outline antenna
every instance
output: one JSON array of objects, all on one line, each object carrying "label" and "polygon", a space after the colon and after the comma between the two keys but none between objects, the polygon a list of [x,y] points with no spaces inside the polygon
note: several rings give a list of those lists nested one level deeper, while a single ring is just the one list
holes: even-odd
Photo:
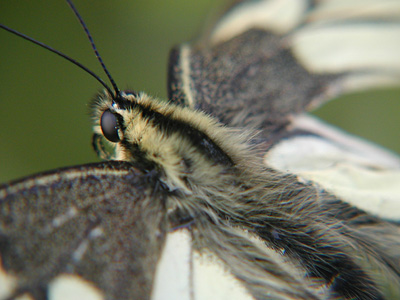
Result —
[{"label": "antenna", "polygon": [[97,58],[103,69],[114,89],[116,96],[115,94],[116,97],[120,95],[120,91],[105,65],[98,51],[91,35],[88,29],[88,28],[77,10],[72,2],[72,0],[66,0],[68,4],[72,10],[79,21],[86,34],[88,39],[89,39],[91,46]]},{"label": "antenna", "polygon": [[74,59],[63,53],[53,48],[26,35],[8,27],[2,24],[0,24],[0,28],[1,28],[20,37],[33,43],[60,56],[74,64],[89,74],[97,80],[100,84],[104,86],[110,95],[114,94],[113,93],[112,89],[98,76],[92,71]]}]

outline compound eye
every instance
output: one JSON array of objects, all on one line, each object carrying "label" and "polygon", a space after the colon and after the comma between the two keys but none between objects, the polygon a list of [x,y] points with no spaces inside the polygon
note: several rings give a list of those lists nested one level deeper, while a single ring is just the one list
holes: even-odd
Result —
[{"label": "compound eye", "polygon": [[101,117],[100,122],[101,129],[105,138],[112,142],[116,143],[120,141],[120,138],[118,134],[118,124],[116,116],[109,110],[105,110],[107,111],[104,111]]}]

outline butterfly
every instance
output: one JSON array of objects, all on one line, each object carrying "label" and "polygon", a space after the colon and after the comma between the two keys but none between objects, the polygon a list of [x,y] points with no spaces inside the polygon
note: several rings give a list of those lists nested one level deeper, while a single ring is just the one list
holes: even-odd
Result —
[{"label": "butterfly", "polygon": [[[238,1],[227,10],[202,43],[184,44],[173,49],[170,56],[168,93],[170,100],[166,102],[137,91],[111,89],[101,93],[91,102],[95,133],[93,143],[98,153],[112,161],[84,165],[47,172],[4,185],[0,191],[0,251],[2,260],[0,295],[3,299],[57,299],[68,296],[73,299],[396,299],[399,295],[399,235],[397,206],[399,157],[335,129],[303,112],[341,93],[400,82],[396,51],[386,51],[399,46],[394,42],[400,27],[394,26],[400,2],[394,1],[351,1],[323,1],[319,2],[271,0],[266,1]],[[365,33],[369,39],[356,40]]]}]

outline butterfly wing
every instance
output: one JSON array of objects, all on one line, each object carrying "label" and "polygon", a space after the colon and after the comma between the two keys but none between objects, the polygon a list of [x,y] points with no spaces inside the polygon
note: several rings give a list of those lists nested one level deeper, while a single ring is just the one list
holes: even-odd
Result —
[{"label": "butterfly wing", "polygon": [[[202,299],[226,299],[227,291],[232,291],[239,299],[266,298],[264,287],[272,299],[327,299],[329,291],[326,285],[305,278],[306,271],[297,259],[293,261],[277,249],[268,248],[262,240],[226,223],[215,225],[200,216],[186,220],[184,216],[176,216],[172,223],[164,204],[169,194],[159,191],[151,176],[125,163],[114,162],[77,167],[33,177],[1,188],[0,251],[2,260],[0,298],[6,299],[25,295],[37,299],[56,298],[71,291],[84,293],[77,298],[114,299],[191,299],[205,293]],[[335,146],[341,145],[338,140],[327,134],[328,128],[315,132],[306,126],[297,119],[307,109],[331,98],[336,94],[364,87],[366,82],[380,84],[393,82],[398,70],[394,63],[392,67],[378,61],[376,66],[365,64],[368,59],[349,67],[349,60],[335,64],[336,68],[330,68],[320,62],[329,62],[331,55],[317,59],[315,64],[310,63],[317,55],[307,53],[315,48],[313,25],[318,29],[337,28],[337,16],[343,16],[344,1],[271,1],[240,1],[228,11],[202,45],[183,46],[172,52],[170,71],[170,97],[177,102],[212,113],[223,122],[232,126],[255,125],[265,129],[264,137],[269,144],[269,155],[286,141],[301,136],[315,136],[318,142],[324,139]],[[388,9],[385,15],[380,9],[355,18],[354,13],[347,17],[350,21],[365,20],[371,17],[384,18],[397,10]],[[277,169],[296,173],[292,164],[283,167],[273,164],[279,160],[266,157],[267,163]],[[358,149],[348,140],[343,154],[347,154]],[[295,162],[301,161],[307,152],[307,148],[293,157]],[[390,165],[397,159],[388,154],[382,166]],[[308,45],[303,51],[297,50],[297,43]],[[358,1],[350,1],[355,6],[354,12],[359,12]],[[361,170],[379,170],[364,164]],[[328,20],[325,27],[319,24],[320,18]],[[243,290],[240,280],[252,288]],[[365,154],[370,158],[374,157],[372,149]],[[390,262],[393,272],[397,271],[397,265]],[[245,24],[244,28],[236,28],[235,23]],[[274,237],[279,240],[282,233],[277,232]],[[261,20],[259,24],[253,25],[256,19]],[[247,22],[236,22],[237,18]],[[319,142],[316,149],[322,149]],[[398,8],[396,0],[393,5]]]},{"label": "butterfly wing", "polygon": [[[24,299],[47,300],[62,299],[155,299],[159,300],[170,299],[225,299],[254,300],[254,295],[261,295],[267,288],[270,295],[285,295],[283,299],[314,299],[314,286],[306,286],[302,279],[288,273],[287,269],[291,269],[291,262],[281,258],[279,251],[264,246],[239,228],[235,229],[225,224],[213,224],[206,215],[168,214],[165,206],[172,196],[158,187],[159,182],[128,163],[120,162],[106,162],[73,167],[34,176],[0,187],[0,299]],[[252,260],[254,254],[269,259],[263,263],[265,270]],[[247,284],[242,278],[251,278],[257,273],[263,288],[254,282]],[[236,272],[232,273],[227,266],[232,266]]]},{"label": "butterfly wing", "polygon": [[189,106],[202,109],[217,117],[223,123],[232,126],[255,125],[269,133],[273,132],[289,122],[288,117],[314,108],[340,94],[356,90],[400,83],[400,40],[400,2],[391,0],[348,1],[268,0],[237,1],[219,20],[211,31],[198,44],[185,44],[172,51],[169,70],[169,94],[171,99]]},{"label": "butterfly wing", "polygon": [[155,269],[165,237],[166,212],[164,206],[165,195],[159,192],[151,177],[123,162],[107,162],[70,168],[32,177],[0,188],[0,250],[2,266],[0,274],[0,299],[13,299],[18,296],[30,296],[35,299],[59,299],[63,295],[68,299],[148,299],[153,282]]},{"label": "butterfly wing", "polygon": [[236,1],[199,44],[185,44],[172,51],[169,71],[170,97],[179,103],[204,110],[216,116],[221,122],[234,126],[250,126],[262,129],[260,136],[265,143],[265,161],[267,165],[281,171],[294,173],[304,180],[314,182],[341,198],[362,209],[386,218],[399,220],[400,198],[400,160],[398,156],[372,144],[338,130],[304,113],[341,94],[354,91],[400,84],[400,1],[386,0],[351,1],[261,0],[257,1]]}]

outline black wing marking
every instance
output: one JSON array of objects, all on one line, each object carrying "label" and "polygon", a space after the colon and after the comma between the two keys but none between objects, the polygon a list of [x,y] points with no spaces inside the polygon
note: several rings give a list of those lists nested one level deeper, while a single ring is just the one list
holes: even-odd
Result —
[{"label": "black wing marking", "polygon": [[3,273],[8,278],[9,290],[2,293],[3,299],[8,299],[25,294],[30,295],[36,299],[48,299],[57,278],[68,274],[77,275],[96,286],[105,299],[148,299],[150,293],[156,265],[165,236],[165,220],[164,195],[158,191],[151,177],[134,168],[130,164],[121,162],[107,162],[87,165],[60,170],[36,176],[0,188],[0,250]]},{"label": "black wing marking", "polygon": [[[208,198],[207,203],[203,203],[200,197],[188,197],[179,205],[191,207],[195,214],[191,226],[194,252],[212,253],[218,257],[235,277],[239,279],[255,299],[387,299],[398,297],[399,293],[398,285],[399,279],[398,244],[399,229],[396,225],[381,220],[345,203],[326,193],[319,191],[314,186],[297,183],[293,177],[287,177],[282,189],[278,190],[276,198],[270,195],[276,187],[272,183],[265,195],[271,198],[266,199],[260,194],[256,195],[251,193],[232,199],[220,199],[216,194]],[[196,261],[192,269],[196,275]]]},{"label": "black wing marking", "polygon": [[260,0],[258,1],[240,1],[227,11],[208,36],[203,44],[183,45],[172,51],[169,70],[169,96],[173,101],[204,110],[216,116],[221,122],[233,126],[254,125],[270,133],[288,123],[287,116],[306,111],[342,93],[390,84],[400,84],[400,61],[397,54],[400,50],[399,2],[390,0],[365,2],[359,1],[288,1]]},{"label": "black wing marking", "polygon": [[[210,49],[182,47],[177,52],[171,54],[181,60],[188,59],[190,66],[190,77],[182,80],[190,80],[190,92],[196,107],[211,113],[222,122],[231,126],[255,125],[260,128],[270,131],[285,124],[285,117],[290,113],[302,112],[312,98],[316,98],[323,90],[337,76],[321,75],[315,75],[309,72],[300,65],[288,49],[282,49],[280,38],[272,34],[259,30],[252,30],[242,35]],[[169,96],[173,99],[182,97],[173,93]]]},{"label": "black wing marking", "polygon": [[221,122],[234,126],[250,125],[262,129],[261,136],[267,153],[265,159],[267,165],[283,172],[294,173],[304,180],[315,182],[328,191],[351,204],[376,215],[393,220],[399,220],[399,191],[400,161],[399,157],[378,147],[343,133],[307,116],[302,113],[342,93],[392,84],[400,84],[400,27],[400,1],[394,0],[374,1],[324,1],[258,0],[252,1],[236,1],[206,37],[205,44],[183,45],[171,52],[169,93],[171,98],[181,104],[199,108],[216,116]]}]

